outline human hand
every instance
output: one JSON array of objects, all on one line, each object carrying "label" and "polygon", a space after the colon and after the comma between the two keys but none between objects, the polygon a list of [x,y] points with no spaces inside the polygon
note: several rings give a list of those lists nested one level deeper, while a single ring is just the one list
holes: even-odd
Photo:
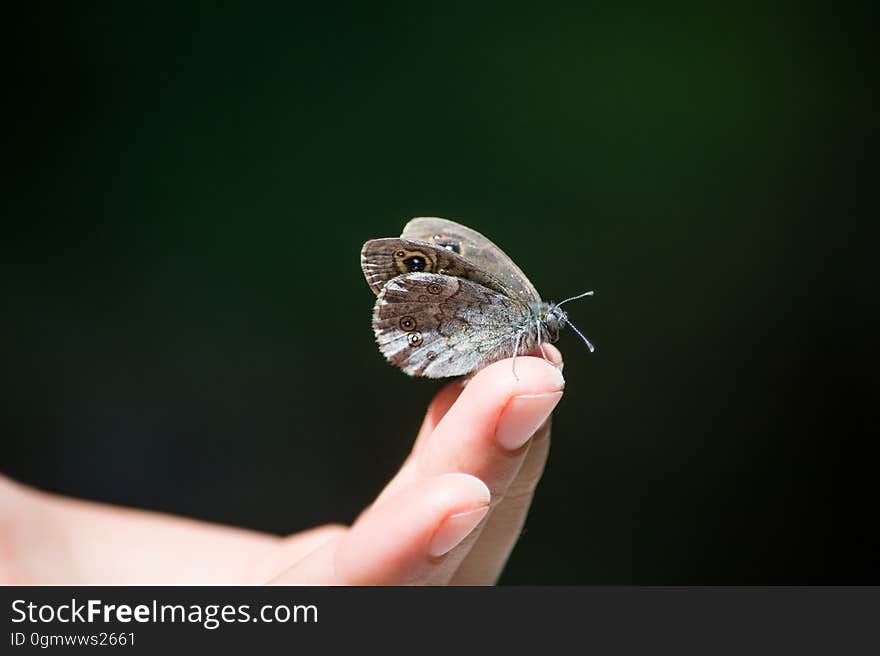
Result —
[{"label": "human hand", "polygon": [[[518,357],[514,378],[510,359],[494,363],[475,375],[463,389],[459,381],[448,383],[432,401],[412,451],[401,469],[351,527],[323,526],[284,538],[144,511],[121,508],[49,495],[0,478],[0,583],[136,584],[141,583],[252,583],[339,585],[357,584],[482,585],[496,582],[520,533],[549,449],[550,414],[562,395],[564,383],[560,370],[538,357]],[[548,357],[561,367],[561,357],[555,347],[544,345]]]}]

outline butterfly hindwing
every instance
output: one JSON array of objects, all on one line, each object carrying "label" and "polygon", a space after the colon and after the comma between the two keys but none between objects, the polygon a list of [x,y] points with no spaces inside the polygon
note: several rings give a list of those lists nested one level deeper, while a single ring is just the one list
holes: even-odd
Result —
[{"label": "butterfly hindwing", "polygon": [[529,319],[529,310],[526,304],[466,279],[432,273],[418,272],[398,276],[388,280],[379,294],[374,308],[373,327],[380,350],[389,361],[410,375],[437,378],[468,374],[489,362],[512,355],[515,335]]}]

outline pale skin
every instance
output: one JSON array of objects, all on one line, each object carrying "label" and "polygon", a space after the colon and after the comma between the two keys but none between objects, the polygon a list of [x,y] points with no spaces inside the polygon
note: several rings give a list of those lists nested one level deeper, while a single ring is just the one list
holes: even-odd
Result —
[{"label": "pale skin", "polygon": [[550,414],[562,395],[561,355],[553,346],[543,346],[552,365],[540,357],[517,357],[515,378],[508,359],[494,363],[477,374],[464,388],[456,380],[446,384],[431,402],[411,452],[403,466],[351,526],[325,525],[284,537],[48,494],[0,476],[0,584],[139,584],[490,585],[498,579],[522,529],[549,450]]}]

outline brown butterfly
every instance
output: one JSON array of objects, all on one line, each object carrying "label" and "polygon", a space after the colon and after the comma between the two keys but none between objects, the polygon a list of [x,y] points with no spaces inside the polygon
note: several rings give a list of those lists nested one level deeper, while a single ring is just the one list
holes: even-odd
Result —
[{"label": "brown butterfly", "polygon": [[590,295],[592,291],[555,303],[544,302],[530,281],[506,254],[483,235],[463,225],[441,218],[414,218],[406,225],[400,237],[370,240],[364,244],[361,254],[361,265],[368,284],[377,296],[373,314],[373,327],[380,350],[389,361],[409,375],[439,378],[469,374],[495,361],[511,357],[519,355],[541,349],[544,342],[555,343],[563,326],[569,324],[593,352],[596,348],[571,323],[560,305]]}]

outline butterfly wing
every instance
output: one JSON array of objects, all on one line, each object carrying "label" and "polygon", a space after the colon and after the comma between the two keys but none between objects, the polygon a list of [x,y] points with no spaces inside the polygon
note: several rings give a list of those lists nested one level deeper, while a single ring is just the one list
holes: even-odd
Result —
[{"label": "butterfly wing", "polygon": [[450,220],[432,217],[418,217],[408,222],[400,238],[428,243],[453,251],[469,262],[476,268],[485,272],[497,280],[518,299],[528,302],[540,301],[540,295],[526,276],[502,250],[479,232]]},{"label": "butterfly wing", "polygon": [[503,295],[466,279],[432,273],[417,272],[398,276],[389,280],[379,294],[374,308],[373,327],[380,350],[387,360],[410,375],[437,378],[464,375],[512,354],[516,334],[529,320],[529,308],[524,302]]},{"label": "butterfly wing", "polygon": [[446,248],[428,243],[399,238],[384,238],[371,240],[365,243],[361,252],[361,266],[366,279],[376,296],[389,280],[397,276],[417,272],[434,273],[467,279],[511,297],[511,292],[493,275],[480,269],[464,258]]}]

